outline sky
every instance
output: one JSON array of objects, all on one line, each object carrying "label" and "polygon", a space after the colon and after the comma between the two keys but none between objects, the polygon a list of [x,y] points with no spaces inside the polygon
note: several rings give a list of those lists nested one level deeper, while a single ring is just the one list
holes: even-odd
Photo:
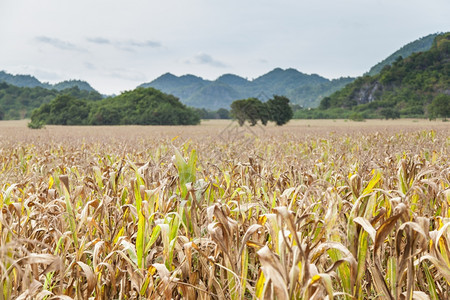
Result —
[{"label": "sky", "polygon": [[407,43],[432,33],[450,31],[450,0],[444,0],[271,0],[96,0],[0,0],[0,70],[13,74],[30,74],[45,82],[55,83],[63,80],[74,79],[85,80],[103,94],[114,94],[133,89],[141,83],[149,82],[168,72],[178,76],[190,73],[212,81],[223,74],[232,73],[251,80],[276,68],[294,68],[306,74],[318,74],[330,79],[346,76],[359,76]]}]

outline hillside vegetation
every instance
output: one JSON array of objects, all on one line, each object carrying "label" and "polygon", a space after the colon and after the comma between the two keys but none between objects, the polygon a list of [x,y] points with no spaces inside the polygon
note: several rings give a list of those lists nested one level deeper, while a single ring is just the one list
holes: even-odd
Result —
[{"label": "hillside vegetation", "polygon": [[76,98],[69,95],[61,95],[52,100],[51,102],[43,105],[32,113],[31,118],[32,124],[76,125],[126,125],[130,124],[145,125],[194,125],[199,123],[200,119],[197,113],[192,109],[187,107],[183,104],[174,96],[165,94],[152,88],[139,88],[132,91],[125,92],[118,96],[104,99],[96,102]]},{"label": "hillside vegetation", "polygon": [[299,112],[296,116],[302,115],[308,117],[330,117],[334,118],[347,117],[353,114],[358,114],[364,118],[373,118],[382,117],[386,118],[407,117],[434,117],[428,107],[434,101],[442,104],[442,110],[450,106],[450,32],[436,37],[430,50],[425,52],[416,53],[405,59],[400,58],[396,60],[392,66],[387,66],[377,75],[360,77],[344,88],[321,101],[319,110],[308,112]]},{"label": "hillside vegetation", "polygon": [[57,96],[65,94],[77,99],[83,99],[95,101],[104,98],[98,92],[94,91],[81,90],[76,86],[70,88],[66,88],[59,91],[55,89],[47,89],[39,86],[33,87],[20,87],[1,82],[0,85],[0,120],[5,119],[5,120],[30,118],[32,111],[37,108],[46,103],[48,103]]},{"label": "hillside vegetation", "polygon": [[399,57],[405,58],[408,57],[414,53],[422,52],[427,51],[432,47],[434,39],[439,35],[436,32],[435,34],[431,34],[409,43],[399,49],[382,61],[372,67],[366,75],[373,76],[381,72],[384,67],[388,65],[392,65]]}]

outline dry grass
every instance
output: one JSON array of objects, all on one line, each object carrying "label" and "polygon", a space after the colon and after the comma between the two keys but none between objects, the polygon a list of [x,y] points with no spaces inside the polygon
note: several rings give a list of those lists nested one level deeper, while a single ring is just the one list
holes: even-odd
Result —
[{"label": "dry grass", "polygon": [[25,122],[0,122],[0,264],[2,289],[0,299],[133,299],[137,298],[236,299],[262,298],[267,299],[446,299],[450,298],[450,166],[449,162],[450,124],[438,122],[402,120],[393,122],[295,121],[284,127],[240,129],[222,121],[209,121],[198,127],[64,127],[50,126],[42,130],[28,130]]}]

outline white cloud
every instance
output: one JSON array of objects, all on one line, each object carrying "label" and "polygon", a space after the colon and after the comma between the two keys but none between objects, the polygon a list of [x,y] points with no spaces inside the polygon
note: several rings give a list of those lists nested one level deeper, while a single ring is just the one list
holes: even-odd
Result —
[{"label": "white cloud", "polygon": [[91,70],[95,70],[97,69],[95,65],[93,63],[89,62],[84,62],[84,67],[85,65],[86,69]]},{"label": "white cloud", "polygon": [[195,55],[193,59],[189,60],[186,61],[187,64],[195,64],[208,65],[214,67],[220,68],[224,68],[227,67],[227,64],[215,59],[210,55],[205,53],[197,53],[199,54]]},{"label": "white cloud", "polygon": [[39,36],[35,38],[36,41],[40,43],[48,44],[54,47],[62,50],[77,51],[86,51],[86,50],[79,47],[74,44],[57,38],[53,38],[46,36]]},{"label": "white cloud", "polygon": [[136,51],[137,49],[148,48],[161,48],[162,44],[158,41],[146,40],[141,41],[139,40],[120,40],[110,39],[102,37],[89,37],[85,40],[91,43],[99,45],[111,46],[117,49],[132,52]]},{"label": "white cloud", "polygon": [[158,48],[162,46],[161,43],[154,41],[152,41],[148,40],[143,42],[137,41],[131,41],[133,40],[124,43],[127,44],[131,46],[139,47],[143,47]]},{"label": "white cloud", "polygon": [[87,38],[86,40],[91,43],[100,44],[112,44],[110,40],[105,38],[100,37],[96,37],[94,38]]}]

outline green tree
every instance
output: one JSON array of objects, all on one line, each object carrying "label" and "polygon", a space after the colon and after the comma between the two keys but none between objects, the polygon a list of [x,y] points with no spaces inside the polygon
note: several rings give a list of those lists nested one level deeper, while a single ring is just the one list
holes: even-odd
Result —
[{"label": "green tree", "polygon": [[326,109],[330,108],[331,104],[331,98],[329,97],[324,97],[321,101],[319,105],[319,109],[325,110]]},{"label": "green tree", "polygon": [[256,98],[247,98],[249,99],[235,100],[231,105],[231,111],[230,113],[232,117],[238,120],[240,127],[247,121],[253,126],[257,124],[258,120],[261,120],[262,124],[266,125],[270,118],[270,115],[268,111],[267,105]]},{"label": "green tree", "polygon": [[398,119],[400,116],[400,114],[398,110],[391,108],[384,108],[380,110],[380,115],[387,120],[390,119]]},{"label": "green tree", "polygon": [[262,102],[256,98],[248,98],[245,102],[245,104],[243,108],[246,116],[246,120],[250,123],[251,126],[255,126],[260,118],[260,113],[262,108],[261,106]]},{"label": "green tree", "polygon": [[229,114],[230,114],[228,110],[224,108],[221,108],[217,110],[217,114],[220,120],[221,119],[228,119],[230,118]]},{"label": "green tree", "polygon": [[118,124],[121,118],[120,108],[112,105],[104,105],[108,102],[104,102],[104,103],[94,106],[91,110],[89,115],[88,124],[93,125],[111,125]]},{"label": "green tree", "polygon": [[243,126],[247,118],[246,111],[245,112],[246,99],[241,99],[243,100],[237,100],[232,102],[231,106],[231,110],[230,113],[233,118],[237,120],[240,126]]},{"label": "green tree", "polygon": [[201,119],[210,119],[210,112],[204,108],[196,108],[194,109]]},{"label": "green tree", "polygon": [[431,118],[442,117],[445,121],[447,117],[450,117],[450,95],[442,94],[438,94],[440,95],[436,96],[428,107],[428,110]]},{"label": "green tree", "polygon": [[32,123],[44,122],[45,124],[62,125],[82,125],[87,124],[87,120],[90,110],[89,103],[85,100],[78,99],[68,95],[59,95],[48,104],[45,104],[33,112],[31,117]]},{"label": "green tree", "polygon": [[269,99],[267,102],[267,105],[270,116],[270,120],[275,122],[276,124],[280,126],[285,124],[291,120],[293,116],[293,112],[291,107],[289,104],[290,101],[287,97],[274,95],[273,99]]}]

